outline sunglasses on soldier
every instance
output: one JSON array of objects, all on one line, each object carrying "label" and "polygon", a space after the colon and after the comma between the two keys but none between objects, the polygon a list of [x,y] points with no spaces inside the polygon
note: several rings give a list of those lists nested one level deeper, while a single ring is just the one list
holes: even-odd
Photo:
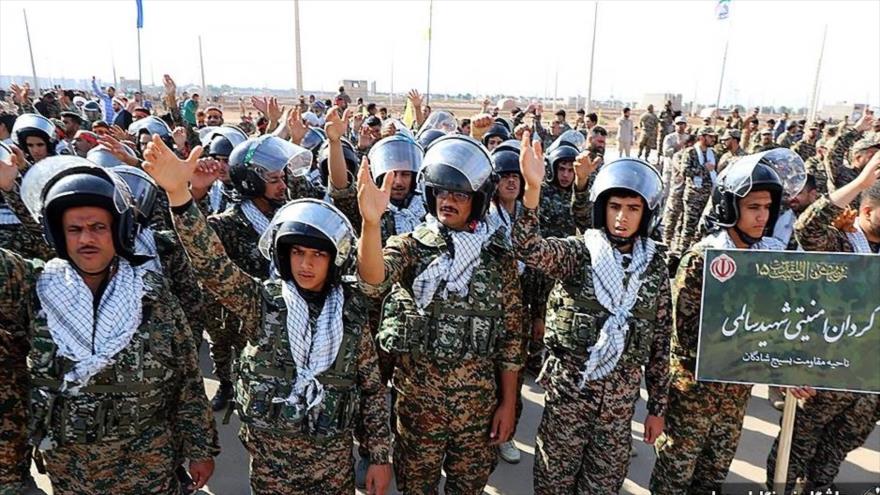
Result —
[{"label": "sunglasses on soldier", "polygon": [[458,203],[464,202],[471,198],[471,194],[469,193],[457,191],[451,191],[443,189],[437,189],[435,194],[437,199],[442,200],[451,199]]}]

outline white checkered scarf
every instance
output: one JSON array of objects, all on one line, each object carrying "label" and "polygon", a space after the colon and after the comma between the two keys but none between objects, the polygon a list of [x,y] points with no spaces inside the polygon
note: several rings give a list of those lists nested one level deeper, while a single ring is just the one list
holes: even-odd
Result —
[{"label": "white checkered scarf", "polygon": [[[498,206],[497,204],[493,202],[490,208],[490,215],[498,215],[505,229],[504,233],[505,233],[507,239],[512,243],[512,239],[513,219],[506,208]],[[524,262],[517,260],[517,270],[519,275],[523,275],[526,266]],[[515,213],[517,213],[520,203],[516,202]]]},{"label": "white checkered scarf", "polygon": [[870,245],[867,238],[858,221],[857,220],[854,224],[855,231],[845,233],[850,243],[853,247],[855,253],[875,254],[871,249]]},{"label": "white checkered scarf", "polygon": [[21,224],[21,222],[15,213],[11,209],[8,205],[4,204],[0,204],[0,225],[17,225]]},{"label": "white checkered scarf", "polygon": [[340,349],[343,333],[343,315],[344,297],[342,285],[337,285],[332,288],[326,298],[314,328],[310,328],[308,305],[292,281],[284,281],[282,287],[282,294],[287,310],[287,331],[291,352],[296,368],[296,377],[289,396],[272,398],[273,403],[286,403],[294,407],[300,413],[309,411],[321,403],[324,397],[324,386],[317,380],[318,375],[332,366]]},{"label": "white checkered scarf", "polygon": [[421,196],[417,195],[413,195],[408,206],[402,208],[389,203],[388,210],[393,214],[395,226],[395,234],[400,235],[411,232],[421,223],[426,213],[424,202]]},{"label": "white checkered scarf", "polygon": [[262,236],[268,227],[271,220],[265,216],[256,206],[251,200],[243,200],[241,203],[241,209],[244,215],[259,236]]},{"label": "white checkered scarf", "polygon": [[[56,258],[47,263],[37,282],[37,294],[47,317],[48,328],[60,355],[76,362],[74,368],[63,377],[62,391],[67,390],[74,395],[95,375],[114,362],[113,358],[129,344],[134,333],[141,323],[145,268],[133,267],[124,259],[118,259],[117,269],[108,283],[99,303],[96,322],[93,307],[93,294],[70,262]],[[94,354],[91,348],[94,333]]]},{"label": "white checkered scarf", "polygon": [[[448,230],[449,234],[452,240],[454,256],[447,252],[434,259],[413,281],[413,293],[419,308],[423,309],[430,304],[441,281],[446,281],[441,297],[446,300],[449,291],[461,297],[468,296],[470,280],[474,270],[479,264],[481,252],[501,223],[498,215],[487,215],[486,220],[478,222],[473,232]],[[429,214],[426,218],[427,227],[439,235],[441,224],[435,217]]]},{"label": "white checkered scarf", "polygon": [[638,293],[643,281],[643,275],[650,264],[656,251],[656,243],[649,238],[637,238],[633,245],[632,258],[627,267],[623,266],[624,254],[613,248],[603,231],[589,228],[584,235],[584,242],[591,255],[592,278],[595,292],[598,301],[610,314],[601,329],[595,344],[588,349],[589,355],[581,375],[580,388],[584,387],[586,382],[603,378],[614,369],[624,349],[631,311],[638,299]]},{"label": "white checkered scarf", "polygon": [[[730,237],[726,229],[722,229],[705,237],[708,246],[717,249],[737,249],[733,241]],[[758,242],[749,247],[749,249],[758,250],[786,250],[787,246],[779,240],[773,237],[769,237],[765,236]]]},{"label": "white checkered scarf", "polygon": [[143,267],[158,274],[163,274],[163,268],[159,259],[154,233],[153,229],[148,227],[141,230],[135,240],[135,250],[138,255],[146,255],[154,258],[140,265]]}]

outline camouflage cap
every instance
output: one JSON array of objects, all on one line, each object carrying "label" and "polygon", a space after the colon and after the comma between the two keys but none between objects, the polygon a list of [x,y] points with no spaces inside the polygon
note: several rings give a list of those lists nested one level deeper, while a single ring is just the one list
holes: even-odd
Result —
[{"label": "camouflage cap", "polygon": [[880,141],[873,137],[866,137],[859,140],[853,145],[851,149],[852,153],[857,153],[868,149],[875,148],[880,148]]},{"label": "camouflage cap", "polygon": [[761,130],[760,135],[764,135],[767,134],[771,135],[773,134],[773,130],[768,128],[765,128]]},{"label": "camouflage cap", "polygon": [[700,128],[698,132],[698,136],[709,135],[717,135],[715,130],[711,127],[707,126],[705,126]]},{"label": "camouflage cap", "polygon": [[821,123],[818,121],[813,121],[808,127],[808,129],[812,130],[814,129],[818,130],[821,126]]},{"label": "camouflage cap", "polygon": [[724,133],[720,139],[723,141],[730,139],[740,140],[741,136],[740,131],[737,129],[727,129]]},{"label": "camouflage cap", "polygon": [[677,124],[682,124],[682,123],[686,124],[688,123],[686,117],[682,116],[679,116],[674,119],[674,123]]}]

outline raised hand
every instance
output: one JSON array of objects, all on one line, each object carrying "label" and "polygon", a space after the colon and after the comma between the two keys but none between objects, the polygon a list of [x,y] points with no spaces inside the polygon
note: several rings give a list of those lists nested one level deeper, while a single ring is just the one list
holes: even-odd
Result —
[{"label": "raised hand", "polygon": [[14,102],[20,104],[26,102],[28,98],[29,86],[26,82],[22,87],[14,83],[10,85],[10,91],[12,94]]},{"label": "raised hand", "polygon": [[521,143],[520,162],[520,167],[525,183],[526,189],[540,190],[545,174],[545,165],[543,153],[543,146],[540,141],[531,142],[531,132],[527,130],[523,134]]},{"label": "raised hand", "polygon": [[139,161],[136,156],[133,156],[125,151],[125,146],[120,141],[109,135],[107,135],[98,137],[98,143],[106,148],[113,156],[127,165],[136,166],[138,165]]},{"label": "raised hand", "polygon": [[339,115],[339,109],[337,106],[333,106],[327,114],[324,129],[329,140],[340,140],[345,134],[348,128],[349,120],[351,119],[352,111],[350,108],[345,110],[341,117]]},{"label": "raised hand", "polygon": [[109,129],[110,135],[111,135],[118,140],[122,141],[127,139],[128,135],[124,129],[117,125],[112,125]]},{"label": "raised hand", "polygon": [[872,187],[880,178],[880,152],[874,154],[870,161],[866,164],[859,175],[854,181],[859,183],[859,188],[863,191]]},{"label": "raised hand", "polygon": [[300,108],[298,105],[293,107],[291,111],[288,113],[287,122],[287,126],[291,141],[295,144],[299,145],[306,134],[308,130],[302,119],[302,113]]},{"label": "raised hand", "polygon": [[144,152],[144,159],[143,168],[156,182],[162,188],[168,193],[171,206],[180,206],[189,200],[188,184],[193,175],[202,152],[202,147],[198,146],[191,151],[187,160],[181,160],[162,140],[158,135],[154,134],[151,141],[147,146]]},{"label": "raised hand", "polygon": [[264,97],[260,97],[252,96],[251,101],[252,106],[261,113],[268,118],[268,98]]},{"label": "raised hand", "polygon": [[422,102],[423,101],[422,96],[416,89],[411,89],[407,95],[407,98],[415,108],[421,108]]},{"label": "raised hand", "polygon": [[836,217],[832,221],[832,225],[838,230],[842,232],[855,232],[855,221],[859,213],[854,209],[848,207]]},{"label": "raised hand", "polygon": [[381,188],[377,187],[370,173],[368,159],[364,156],[358,174],[357,182],[358,196],[358,203],[361,216],[365,225],[377,225],[388,206],[390,199],[391,186],[393,174],[386,173],[383,178],[383,183]]},{"label": "raised hand", "polygon": [[574,162],[574,167],[576,175],[577,188],[582,190],[591,174],[597,170],[602,161],[602,157],[598,155],[595,159],[591,159],[589,151],[584,151],[579,153]]},{"label": "raised hand", "polygon": [[267,117],[270,123],[277,123],[281,118],[284,112],[285,107],[279,106],[278,101],[276,97],[273,96],[266,99],[266,108],[264,113]]},{"label": "raised hand", "polygon": [[[15,154],[9,156],[7,160],[0,160],[0,188],[4,191],[11,191],[15,184],[15,181],[19,175],[19,167],[17,163],[17,159]],[[13,147],[13,151],[17,150],[20,153],[17,147]]]},{"label": "raised hand", "polygon": [[220,162],[213,158],[200,158],[197,162],[197,166],[190,181],[193,190],[207,190],[221,175],[222,166]]},{"label": "raised hand", "polygon": [[171,96],[176,96],[176,84],[169,74],[163,74],[163,85],[165,90],[165,94]]},{"label": "raised hand", "polygon": [[855,126],[855,130],[863,132],[871,129],[874,120],[873,111],[866,110],[860,119],[856,122]]},{"label": "raised hand", "polygon": [[375,142],[375,138],[368,127],[362,126],[359,129],[357,145],[360,150],[365,150],[371,146]]}]

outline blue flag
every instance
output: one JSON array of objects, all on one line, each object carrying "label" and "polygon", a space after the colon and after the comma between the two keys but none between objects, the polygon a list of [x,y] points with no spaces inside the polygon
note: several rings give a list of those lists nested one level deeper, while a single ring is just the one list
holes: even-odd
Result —
[{"label": "blue flag", "polygon": [[137,28],[143,28],[143,7],[142,0],[134,0],[136,1],[137,11]]},{"label": "blue flag", "polygon": [[716,15],[718,20],[724,20],[728,18],[729,14],[730,4],[730,0],[718,0],[716,7]]}]

